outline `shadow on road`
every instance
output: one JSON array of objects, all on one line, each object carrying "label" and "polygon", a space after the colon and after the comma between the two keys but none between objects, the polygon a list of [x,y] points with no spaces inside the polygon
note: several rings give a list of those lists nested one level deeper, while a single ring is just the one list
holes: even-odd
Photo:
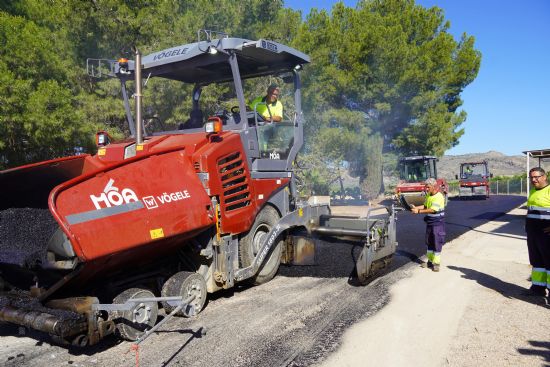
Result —
[{"label": "shadow on road", "polygon": [[[529,341],[529,344],[534,348],[518,348],[518,352],[523,355],[538,356],[543,357],[546,362],[550,363],[550,342],[544,341]],[[550,366],[550,364],[546,364],[547,367]]]},{"label": "shadow on road", "polygon": [[493,290],[499,293],[503,296],[510,299],[516,299],[546,308],[549,308],[544,297],[538,297],[527,295],[526,294],[527,289],[511,283],[505,282],[495,277],[472,269],[454,266],[447,266],[448,269],[454,270],[463,273],[462,277],[466,279],[473,280],[485,287]]},{"label": "shadow on road", "polygon": [[400,256],[406,258],[407,258],[412,262],[416,262],[414,263],[420,264],[423,262],[418,255],[415,254],[411,252],[403,250],[397,250],[395,254],[395,255]]},{"label": "shadow on road", "polygon": [[191,329],[180,330],[158,331],[156,333],[173,333],[188,334],[192,334],[187,340],[170,358],[163,362],[161,366],[164,367],[170,364],[179,353],[193,340],[198,338],[202,338],[206,333],[204,328],[200,327],[197,331],[189,330]]},{"label": "shadow on road", "polygon": [[101,340],[101,342],[92,346],[80,347],[72,345],[46,333],[20,326],[6,323],[7,324],[0,324],[0,338],[4,336],[12,336],[24,338],[31,338],[36,340],[35,346],[38,347],[51,345],[67,349],[69,354],[75,356],[80,356],[82,355],[91,356],[109,349],[121,343],[123,341],[114,335],[110,335]]}]

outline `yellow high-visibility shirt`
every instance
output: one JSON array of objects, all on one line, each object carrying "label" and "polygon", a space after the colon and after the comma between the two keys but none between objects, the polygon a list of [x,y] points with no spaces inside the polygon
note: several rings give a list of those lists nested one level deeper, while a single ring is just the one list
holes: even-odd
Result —
[{"label": "yellow high-visibility shirt", "polygon": [[253,100],[248,106],[253,110],[255,109],[260,115],[266,119],[270,119],[273,116],[280,116],[282,119],[283,113],[283,107],[282,103],[278,100],[275,102],[266,104],[266,97],[259,97]]},{"label": "yellow high-visibility shirt", "polygon": [[527,202],[527,206],[550,208],[550,185],[543,188],[538,190],[534,188],[530,190],[530,193]]},{"label": "yellow high-visibility shirt", "polygon": [[437,193],[433,195],[427,194],[425,199],[424,206],[427,209],[433,209],[436,213],[439,212],[443,211],[445,207],[445,201],[444,197],[441,192],[437,192]]}]

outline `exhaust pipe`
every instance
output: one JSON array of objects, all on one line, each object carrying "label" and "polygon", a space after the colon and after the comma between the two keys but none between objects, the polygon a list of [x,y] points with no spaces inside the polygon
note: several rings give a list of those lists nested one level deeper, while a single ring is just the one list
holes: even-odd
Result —
[{"label": "exhaust pipe", "polygon": [[137,47],[134,47],[135,59],[135,93],[136,125],[136,145],[142,144],[143,140],[142,121],[142,86],[141,63],[141,54]]}]

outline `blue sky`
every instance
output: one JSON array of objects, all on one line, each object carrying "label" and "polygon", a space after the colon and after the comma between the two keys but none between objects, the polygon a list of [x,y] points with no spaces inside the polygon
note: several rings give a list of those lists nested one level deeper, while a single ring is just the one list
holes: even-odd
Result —
[{"label": "blue sky", "polygon": [[[469,115],[463,126],[465,132],[457,146],[445,153],[452,155],[492,151],[498,151],[508,155],[520,155],[523,150],[550,149],[550,0],[417,0],[416,3],[426,7],[438,6],[444,10],[445,18],[451,22],[450,32],[458,40],[463,32],[474,36],[476,40],[475,47],[482,52],[481,68],[475,81],[465,88],[462,94],[464,103],[462,107]],[[303,16],[307,15],[312,7],[330,10],[337,1],[321,0],[315,1],[285,0],[285,6],[302,11]],[[357,0],[344,0],[345,5],[353,7],[357,4]]]}]

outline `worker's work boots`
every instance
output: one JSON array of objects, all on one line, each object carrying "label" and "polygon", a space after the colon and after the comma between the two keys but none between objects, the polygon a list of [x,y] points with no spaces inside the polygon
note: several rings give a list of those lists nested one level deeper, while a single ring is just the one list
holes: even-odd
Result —
[{"label": "worker's work boots", "polygon": [[535,285],[531,285],[531,287],[525,292],[523,292],[527,295],[536,296],[540,296],[545,297],[546,295],[546,287],[542,286]]},{"label": "worker's work boots", "polygon": [[427,262],[422,262],[421,265],[422,268],[433,268],[433,263],[429,261]]},{"label": "worker's work boots", "polygon": [[440,270],[440,265],[438,264],[434,264],[432,270],[432,271],[437,272],[441,271]]}]

